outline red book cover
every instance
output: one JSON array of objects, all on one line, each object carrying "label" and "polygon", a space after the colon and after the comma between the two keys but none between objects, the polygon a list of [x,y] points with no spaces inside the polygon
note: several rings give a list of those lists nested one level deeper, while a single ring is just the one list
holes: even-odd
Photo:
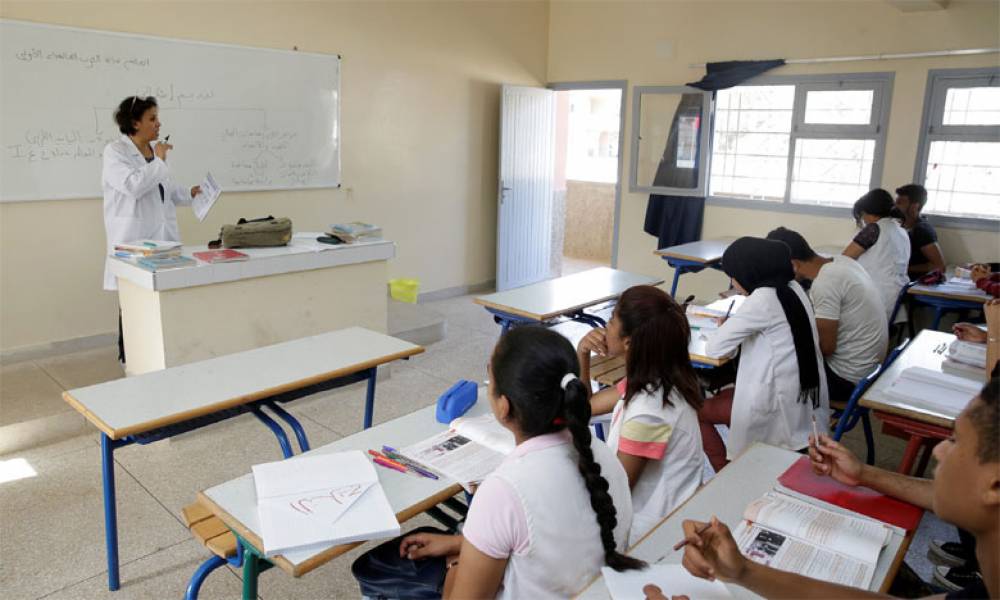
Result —
[{"label": "red book cover", "polygon": [[246,260],[250,257],[246,254],[232,249],[223,249],[221,250],[212,250],[193,253],[193,256],[204,262],[210,263],[233,262]]},{"label": "red book cover", "polygon": [[816,475],[812,470],[809,457],[802,457],[777,479],[781,485],[794,491],[890,524],[912,531],[918,526],[923,514],[923,509],[913,505],[862,486],[851,487],[836,481],[830,477]]}]

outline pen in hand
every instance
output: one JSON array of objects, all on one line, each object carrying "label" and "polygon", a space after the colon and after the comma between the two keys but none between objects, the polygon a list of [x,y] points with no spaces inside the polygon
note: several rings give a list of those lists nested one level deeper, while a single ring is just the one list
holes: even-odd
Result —
[{"label": "pen in hand", "polygon": [[[681,549],[685,546],[690,543],[690,538],[686,538],[673,546],[673,550],[677,551]],[[696,535],[699,536],[708,530],[712,526],[711,521],[695,532]]]}]

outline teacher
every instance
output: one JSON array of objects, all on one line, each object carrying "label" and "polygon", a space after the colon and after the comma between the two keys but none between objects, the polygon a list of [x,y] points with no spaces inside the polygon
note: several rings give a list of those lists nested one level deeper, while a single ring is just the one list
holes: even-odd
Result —
[{"label": "teacher", "polygon": [[[110,271],[108,262],[116,244],[145,239],[180,241],[175,209],[177,205],[189,206],[201,187],[182,188],[172,182],[167,164],[167,157],[173,146],[165,142],[158,142],[160,128],[157,101],[152,97],[131,96],[122,101],[113,115],[122,135],[104,148],[102,177],[104,218],[107,241],[107,249],[103,288],[112,292],[118,288],[116,278]],[[119,308],[119,361],[124,365],[125,359],[121,313]]]}]

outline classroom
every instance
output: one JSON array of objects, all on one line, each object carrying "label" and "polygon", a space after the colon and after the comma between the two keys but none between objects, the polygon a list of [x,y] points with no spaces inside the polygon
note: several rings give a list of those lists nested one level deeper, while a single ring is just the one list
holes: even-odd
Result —
[{"label": "classroom", "polygon": [[997,360],[1000,347],[1000,8],[998,0],[164,0],[8,0],[0,4],[0,592],[3,598],[579,598],[1000,597],[1000,479]]}]

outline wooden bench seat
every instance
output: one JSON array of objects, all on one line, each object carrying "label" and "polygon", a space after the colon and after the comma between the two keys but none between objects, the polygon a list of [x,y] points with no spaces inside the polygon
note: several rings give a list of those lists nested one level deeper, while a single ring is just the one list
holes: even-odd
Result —
[{"label": "wooden bench seat", "polygon": [[624,356],[620,356],[592,357],[591,368],[591,378],[604,385],[612,386],[626,376]]},{"label": "wooden bench seat", "polygon": [[197,540],[208,548],[212,553],[221,558],[226,559],[235,555],[237,551],[237,541],[235,536],[223,522],[200,503],[195,502],[182,509],[183,521]]}]

